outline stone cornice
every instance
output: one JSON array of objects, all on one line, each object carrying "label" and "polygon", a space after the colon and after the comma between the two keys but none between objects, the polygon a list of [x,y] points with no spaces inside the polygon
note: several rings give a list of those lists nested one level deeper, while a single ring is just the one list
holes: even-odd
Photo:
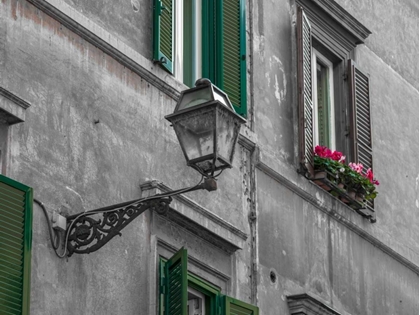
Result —
[{"label": "stone cornice", "polygon": [[339,313],[319,300],[312,296],[308,294],[304,293],[304,294],[291,295],[287,296],[287,300],[289,308],[290,315],[341,315]]},{"label": "stone cornice", "polygon": [[[25,121],[25,110],[31,106],[30,104],[13,93],[6,89],[0,86],[0,102],[0,120],[4,121],[8,124],[12,124],[19,123]],[[5,98],[9,101],[4,101]]]},{"label": "stone cornice", "polygon": [[[171,210],[166,215],[167,219],[175,223],[184,227],[191,232],[231,254],[237,250],[243,248],[248,235],[236,227],[184,195],[178,195],[173,197],[171,205]],[[157,181],[148,181],[140,186],[143,197],[173,191],[169,186]]]}]

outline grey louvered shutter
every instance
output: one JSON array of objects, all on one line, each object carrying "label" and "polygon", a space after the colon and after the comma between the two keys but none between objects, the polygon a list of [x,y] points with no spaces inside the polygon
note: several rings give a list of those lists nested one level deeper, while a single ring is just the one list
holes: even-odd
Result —
[{"label": "grey louvered shutter", "polygon": [[0,174],[0,314],[9,314],[24,315],[29,314],[30,286],[31,242],[32,238],[32,189]]},{"label": "grey louvered shutter", "polygon": [[244,0],[225,0],[223,3],[223,11],[222,26],[223,32],[222,45],[223,49],[222,60],[218,65],[218,69],[222,75],[222,83],[221,87],[228,96],[238,114],[246,117],[247,113],[246,102],[246,56],[245,33],[245,5]]},{"label": "grey louvered shutter", "polygon": [[154,0],[153,21],[153,57],[154,61],[161,65],[165,69],[171,73],[173,73],[173,0]]},{"label": "grey louvered shutter", "polygon": [[349,83],[349,88],[351,112],[351,141],[353,149],[353,158],[356,163],[361,163],[364,165],[364,169],[373,168],[372,157],[371,119],[370,104],[369,78],[357,68],[355,63],[351,60],[348,61]]},{"label": "grey louvered shutter", "polygon": [[166,262],[165,267],[165,304],[164,308],[165,310],[164,315],[182,315],[187,314],[188,289],[187,270],[187,249],[181,248],[175,255]]},{"label": "grey louvered shutter", "polygon": [[[357,163],[362,163],[364,167],[363,172],[366,173],[367,169],[371,168],[373,172],[372,142],[371,129],[370,89],[369,84],[369,77],[359,70],[353,60],[348,60],[348,67],[349,79],[350,111],[350,136],[353,156],[353,160]],[[367,209],[361,211],[370,216],[372,222],[376,222],[376,219],[374,211],[374,200],[367,201]]]},{"label": "grey louvered shutter", "polygon": [[302,8],[298,6],[297,17],[297,35],[298,71],[297,75],[298,81],[298,96],[299,142],[299,154],[300,164],[304,172],[311,176],[313,175],[314,154],[313,151],[313,113],[312,90],[311,61],[311,51],[312,45],[311,30],[311,26]]}]

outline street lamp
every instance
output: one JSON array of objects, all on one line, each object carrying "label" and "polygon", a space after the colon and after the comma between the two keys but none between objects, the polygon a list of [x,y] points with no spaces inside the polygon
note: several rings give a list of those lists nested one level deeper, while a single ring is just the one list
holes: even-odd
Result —
[{"label": "street lamp", "polygon": [[[149,209],[163,213],[167,211],[173,196],[200,189],[211,191],[218,189],[215,178],[226,168],[231,168],[235,148],[238,138],[241,124],[246,123],[245,119],[236,114],[228,97],[224,92],[215,86],[207,79],[198,79],[195,87],[182,92],[173,114],[164,117],[171,122],[180,144],[188,165],[197,170],[204,178],[203,182],[195,186],[122,203],[73,215],[67,217],[65,225],[65,248],[64,253],[56,254],[60,257],[70,256],[75,253],[81,254],[94,252],[103,246],[117,235],[121,235],[120,231],[143,212]],[[216,170],[220,172],[215,175]]]},{"label": "street lamp", "polygon": [[214,176],[215,171],[221,171],[227,168],[231,168],[235,147],[239,134],[241,124],[246,123],[245,119],[235,113],[234,109],[227,95],[221,90],[215,86],[207,79],[198,79],[195,87],[182,92],[173,114],[164,117],[172,123],[188,165],[194,168],[204,175],[210,177]]}]

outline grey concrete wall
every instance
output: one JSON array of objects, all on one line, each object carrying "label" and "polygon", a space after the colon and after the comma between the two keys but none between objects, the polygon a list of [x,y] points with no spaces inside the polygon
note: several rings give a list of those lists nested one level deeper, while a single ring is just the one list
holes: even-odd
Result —
[{"label": "grey concrete wall", "polygon": [[[26,1],[5,0],[0,3],[1,41],[0,85],[29,102],[32,106],[26,113],[26,123],[11,126],[10,158],[6,174],[34,188],[34,197],[45,204],[50,214],[59,210],[64,216],[140,197],[139,184],[155,178],[174,189],[196,185],[200,178],[199,174],[187,167],[174,132],[164,117],[174,110],[175,100],[157,89],[139,76]],[[141,217],[123,231],[123,236],[113,240],[99,252],[89,255],[74,256],[67,260],[58,259],[51,248],[45,219],[39,207],[34,204],[31,299],[31,314],[145,314],[157,308],[149,306],[150,254],[158,249],[152,247],[150,225],[146,217]],[[243,193],[243,176],[248,171],[239,145],[233,169],[218,181],[219,189],[216,193],[196,192],[187,195],[221,218],[247,233],[249,229],[246,206],[246,197]],[[246,249],[232,261],[241,270],[229,269],[235,282],[223,288],[224,293],[234,292],[246,300],[249,293],[248,274],[242,272],[250,269],[250,258]],[[141,54],[147,40],[140,36],[136,41]],[[138,24],[132,28],[141,29],[149,39],[151,27],[143,28]],[[151,8],[143,8],[142,15],[150,17]],[[155,306],[157,292],[152,292]]]},{"label": "grey concrete wall", "polygon": [[[418,278],[416,274],[357,234],[344,226],[333,217],[322,212],[262,172],[257,173],[260,190],[258,195],[259,205],[259,274],[258,287],[260,307],[264,310],[264,314],[271,314],[271,310],[280,308],[280,314],[287,314],[286,296],[306,292],[312,293],[325,303],[337,310],[342,314],[414,314],[418,308]],[[274,271],[278,280],[274,283],[270,280],[270,271]],[[337,201],[336,208],[340,207]]]},{"label": "grey concrete wall", "polygon": [[[337,1],[374,33],[355,52],[357,62],[370,77],[371,87],[375,174],[381,183],[376,204],[378,223],[372,224],[297,174],[296,76],[294,1],[249,1],[247,5],[248,45],[248,101],[250,116],[242,142],[244,146],[238,145],[233,168],[219,177],[217,193],[195,192],[187,194],[193,201],[248,235],[243,247],[228,259],[217,249],[206,250],[207,243],[163,220],[158,223],[149,213],[139,218],[123,231],[123,237],[115,239],[97,253],[59,260],[50,246],[45,219],[38,206],[34,205],[34,226],[32,270],[31,314],[153,314],[156,309],[156,269],[158,255],[167,256],[182,245],[188,246],[196,262],[201,260],[212,268],[228,275],[225,280],[218,282],[223,292],[259,306],[262,314],[288,313],[285,295],[308,292],[344,314],[414,314],[418,305],[418,5],[412,1]],[[117,60],[25,0],[2,0],[0,4],[0,85],[33,105],[26,112],[26,121],[9,127],[10,140],[6,174],[34,188],[34,196],[46,205],[50,214],[54,211],[70,214],[140,197],[139,184],[154,178],[175,189],[195,184],[200,177],[187,167],[173,131],[163,117],[173,111],[175,99],[169,90],[181,91],[185,87],[151,62],[152,1],[102,1],[50,0],[71,16],[144,69],[144,78],[124,61]],[[191,268],[200,275],[213,279],[210,273],[201,272],[196,263]],[[170,250],[159,245],[159,239],[171,243]],[[248,220],[248,214],[256,210],[256,221]],[[270,270],[278,276],[274,284],[270,279]],[[257,148],[253,154],[249,150],[253,145]]]}]

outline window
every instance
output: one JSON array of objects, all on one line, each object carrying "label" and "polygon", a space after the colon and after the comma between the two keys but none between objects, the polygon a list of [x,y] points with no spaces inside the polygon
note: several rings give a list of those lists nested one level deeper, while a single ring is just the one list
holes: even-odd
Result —
[{"label": "window", "polygon": [[[300,139],[300,162],[303,169],[311,175],[313,168],[313,148],[319,144],[344,152],[348,160],[355,162],[362,162],[366,169],[372,167],[370,106],[369,97],[369,78],[360,71],[352,59],[355,47],[365,39],[370,32],[333,1],[328,1],[328,7],[324,6],[327,2],[322,0],[317,4],[312,1],[299,0],[297,14],[298,90],[299,123]],[[345,16],[342,21],[333,17],[338,16]]]},{"label": "window", "polygon": [[0,314],[29,314],[30,288],[31,241],[32,237],[32,189],[7,177],[0,175]]},{"label": "window", "polygon": [[188,272],[187,265],[188,256],[186,249],[182,248],[172,257],[167,261],[160,259],[160,296],[159,307],[161,315],[183,314],[194,315],[231,315],[235,314],[258,315],[258,307],[246,303],[227,296],[223,295],[218,288],[198,277]]},{"label": "window", "polygon": [[[365,170],[372,167],[372,150],[369,77],[360,70],[352,59],[355,47],[366,39],[370,32],[362,25],[337,4],[333,1],[321,0],[317,1],[297,0],[297,11],[298,95],[299,137],[299,155],[301,170],[308,177],[313,177],[313,150],[316,145],[322,145],[343,152],[347,157],[347,161],[363,164]],[[373,203],[369,207],[373,210]]]},{"label": "window", "polygon": [[203,77],[210,79],[213,83],[227,93],[237,113],[245,117],[247,113],[246,106],[246,74],[245,51],[245,0],[234,0],[230,1],[216,0],[154,0],[154,32],[153,59],[167,71],[188,86],[192,87],[197,79]]}]

